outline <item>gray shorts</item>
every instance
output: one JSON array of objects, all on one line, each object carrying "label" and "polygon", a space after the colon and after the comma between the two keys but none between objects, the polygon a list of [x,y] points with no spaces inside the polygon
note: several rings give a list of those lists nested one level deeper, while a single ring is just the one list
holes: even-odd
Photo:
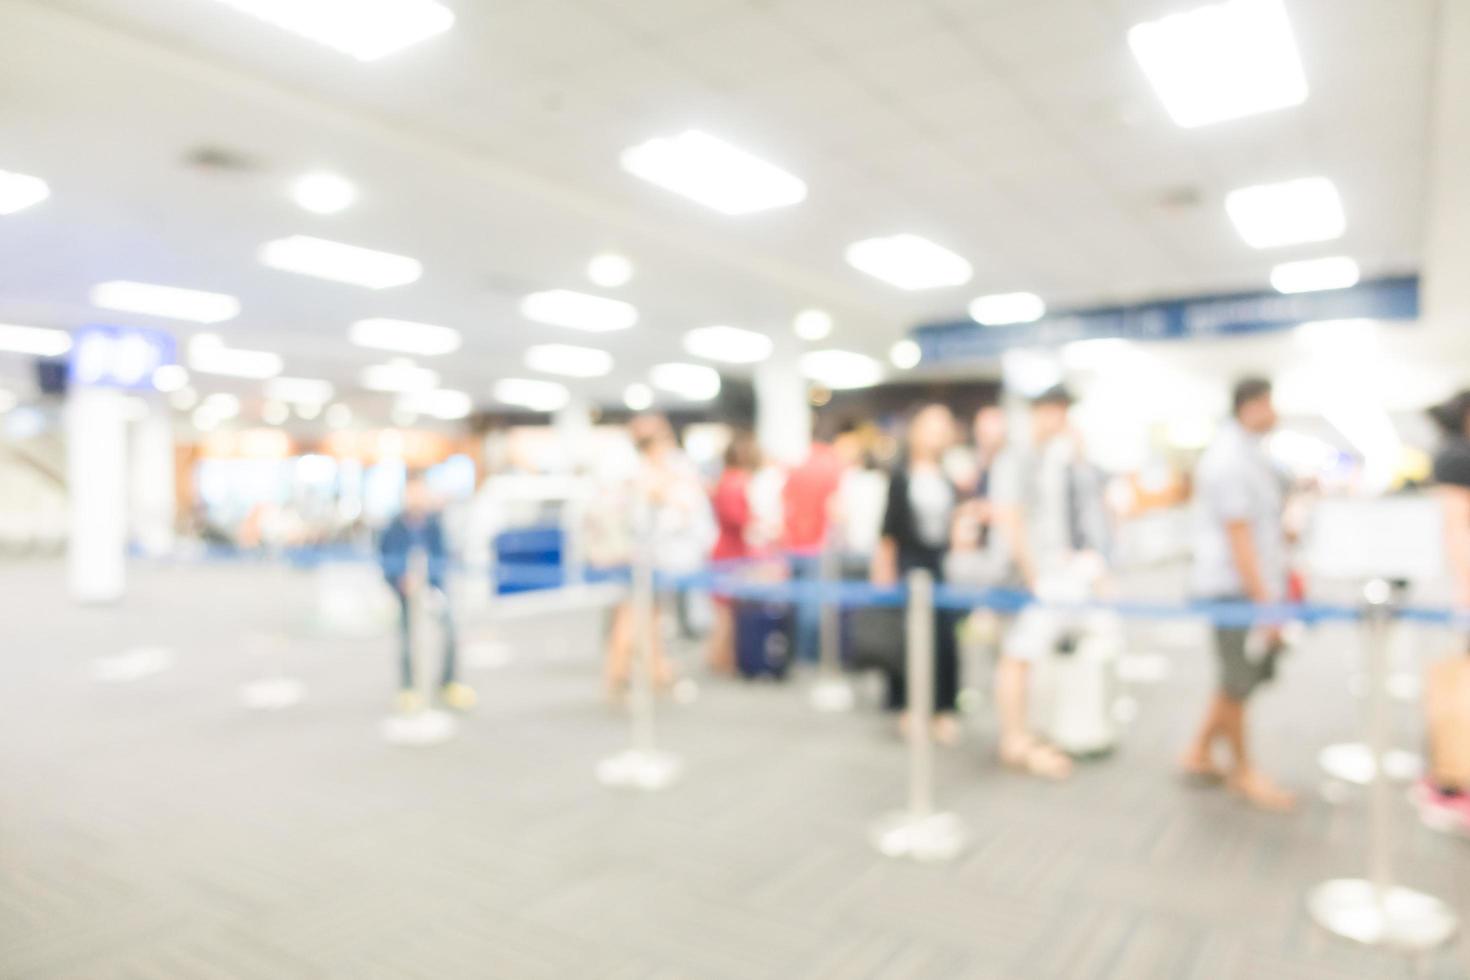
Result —
[{"label": "gray shorts", "polygon": [[1277,652],[1268,653],[1258,659],[1252,659],[1247,650],[1251,630],[1247,628],[1229,627],[1216,627],[1214,631],[1218,658],[1220,666],[1220,692],[1233,701],[1245,702],[1257,688],[1274,677],[1277,657]]}]

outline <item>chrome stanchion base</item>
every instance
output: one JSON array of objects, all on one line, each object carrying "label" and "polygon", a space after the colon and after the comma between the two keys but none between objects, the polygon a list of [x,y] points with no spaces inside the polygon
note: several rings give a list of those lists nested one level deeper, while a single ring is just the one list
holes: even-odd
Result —
[{"label": "chrome stanchion base", "polygon": [[1361,879],[1334,879],[1316,886],[1308,895],[1308,907],[1314,919],[1321,927],[1339,937],[1366,945],[1386,947],[1412,953],[1424,952],[1442,945],[1454,935],[1458,927],[1457,917],[1444,902],[1432,896],[1402,887],[1393,887],[1380,891],[1371,882]]},{"label": "chrome stanchion base", "polygon": [[239,692],[240,703],[247,709],[269,711],[282,710],[300,703],[305,698],[306,686],[304,682],[296,678],[285,676],[278,676],[256,680],[242,685]]},{"label": "chrome stanchion base", "polygon": [[[1361,743],[1340,743],[1325,747],[1318,755],[1319,767],[1324,774],[1335,780],[1357,786],[1368,786],[1373,780],[1376,766],[1371,748]],[[1389,779],[1400,782],[1409,782],[1419,778],[1423,771],[1424,766],[1422,757],[1411,751],[1395,749],[1385,753],[1384,773]]]},{"label": "chrome stanchion base", "polygon": [[810,703],[815,710],[822,713],[840,713],[852,711],[856,702],[855,692],[850,684],[843,678],[830,676],[819,678],[810,690]]},{"label": "chrome stanchion base", "polygon": [[875,823],[870,832],[870,838],[875,848],[885,856],[893,858],[907,858],[926,863],[952,861],[965,847],[967,836],[963,823],[956,814],[946,812],[923,815],[903,811],[887,815]]},{"label": "chrome stanchion base", "polygon": [[415,747],[424,747],[444,743],[454,736],[457,726],[455,718],[449,713],[434,709],[427,709],[407,714],[397,715],[387,718],[381,723],[380,730],[383,739],[391,744]]},{"label": "chrome stanchion base", "polygon": [[649,791],[664,789],[676,781],[682,772],[682,761],[673,754],[656,750],[630,749],[599,762],[596,772],[599,782],[606,786],[638,789]]}]

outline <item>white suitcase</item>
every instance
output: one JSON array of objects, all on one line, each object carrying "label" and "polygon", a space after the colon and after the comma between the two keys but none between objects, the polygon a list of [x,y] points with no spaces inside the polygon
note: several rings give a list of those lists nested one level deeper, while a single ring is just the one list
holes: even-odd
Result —
[{"label": "white suitcase", "polygon": [[1121,733],[1115,706],[1120,694],[1118,667],[1122,649],[1121,631],[1103,623],[1087,623],[1076,632],[1074,641],[1059,644],[1059,649],[1035,665],[1031,692],[1033,724],[1037,734],[1068,754],[1076,756],[1094,756],[1109,753],[1118,745]]}]

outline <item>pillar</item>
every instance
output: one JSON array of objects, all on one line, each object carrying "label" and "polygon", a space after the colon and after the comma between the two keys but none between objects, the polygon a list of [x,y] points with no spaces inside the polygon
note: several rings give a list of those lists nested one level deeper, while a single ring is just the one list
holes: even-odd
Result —
[{"label": "pillar", "polygon": [[796,357],[779,353],[757,368],[754,375],[756,437],[763,454],[771,461],[781,465],[796,465],[806,458],[810,446],[812,423],[812,415],[806,379],[801,374]]},{"label": "pillar", "polygon": [[73,599],[84,603],[114,602],[124,595],[128,516],[126,395],[115,389],[82,386],[71,389],[66,405],[67,473],[70,509],[70,528],[68,550],[68,582]]}]

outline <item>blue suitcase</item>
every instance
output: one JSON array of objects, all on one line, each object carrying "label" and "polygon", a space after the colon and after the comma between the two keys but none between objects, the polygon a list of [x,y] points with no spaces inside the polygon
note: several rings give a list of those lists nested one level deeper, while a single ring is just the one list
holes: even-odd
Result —
[{"label": "blue suitcase", "polygon": [[759,602],[737,601],[734,606],[736,667],[741,676],[748,678],[769,677],[780,679],[786,675],[792,659],[791,639],[793,614],[789,606]]}]

